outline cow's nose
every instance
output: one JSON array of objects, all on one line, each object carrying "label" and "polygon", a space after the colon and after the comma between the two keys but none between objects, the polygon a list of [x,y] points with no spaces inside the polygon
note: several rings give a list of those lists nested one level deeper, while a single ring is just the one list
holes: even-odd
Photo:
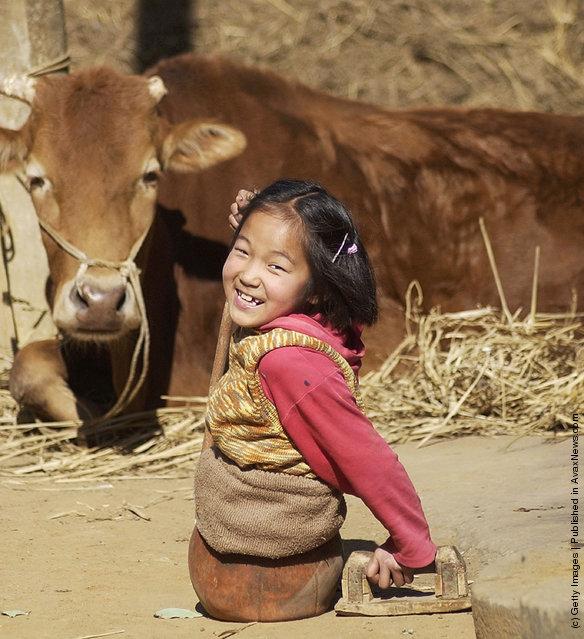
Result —
[{"label": "cow's nose", "polygon": [[91,282],[86,281],[82,281],[72,288],[72,294],[77,307],[81,310],[85,310],[94,313],[112,313],[121,310],[126,298],[126,287],[125,282],[115,286],[111,286],[103,289]]}]

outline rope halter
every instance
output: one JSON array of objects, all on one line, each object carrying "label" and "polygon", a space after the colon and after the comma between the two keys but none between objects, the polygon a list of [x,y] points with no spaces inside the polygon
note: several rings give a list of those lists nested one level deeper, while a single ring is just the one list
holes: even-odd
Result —
[{"label": "rope halter", "polygon": [[[135,259],[150,229],[149,227],[134,244],[127,258],[122,261],[114,261],[91,258],[64,238],[53,228],[39,218],[39,224],[42,230],[53,239],[56,244],[80,263],[75,278],[76,283],[82,277],[90,266],[94,266],[117,270],[124,281],[128,283],[134,294],[140,314],[140,325],[139,332],[130,363],[130,371],[124,387],[115,404],[104,416],[100,417],[97,421],[102,421],[117,415],[131,403],[143,385],[148,371],[148,365],[150,346],[150,334],[142,288],[140,281],[140,270],[135,263]],[[141,352],[142,357],[140,374],[137,378],[138,360]]]},{"label": "rope halter", "polygon": [[[150,345],[150,334],[142,288],[140,282],[140,271],[134,261],[150,229],[146,230],[133,246],[126,260],[120,261],[113,261],[91,258],[64,238],[52,227],[37,217],[41,228],[61,248],[79,262],[79,267],[75,277],[76,282],[82,277],[90,266],[94,266],[117,270],[125,283],[128,283],[132,290],[140,313],[140,326],[138,336],[131,359],[129,375],[124,388],[113,407],[97,421],[102,421],[118,414],[130,404],[143,385],[148,371],[148,365]],[[9,75],[0,74],[0,93],[19,100],[32,106],[35,100],[37,77],[56,72],[68,70],[70,62],[69,56],[67,52],[47,61],[25,74]],[[161,78],[156,75],[145,79],[148,92],[153,100],[157,105],[167,92],[166,88]],[[142,359],[141,374],[137,377],[138,360],[141,353]],[[26,185],[20,177],[16,176],[25,190],[30,193]]]}]

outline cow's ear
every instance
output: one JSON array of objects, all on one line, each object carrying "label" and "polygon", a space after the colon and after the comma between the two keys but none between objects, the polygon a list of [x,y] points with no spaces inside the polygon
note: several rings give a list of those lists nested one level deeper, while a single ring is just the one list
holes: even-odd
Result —
[{"label": "cow's ear", "polygon": [[169,131],[163,143],[162,151],[163,169],[181,172],[193,172],[208,168],[214,165],[237,156],[246,148],[246,138],[242,132],[227,125],[214,123],[191,120],[175,126]]},{"label": "cow's ear", "polygon": [[5,129],[0,127],[0,173],[10,171],[14,169],[23,162],[27,155],[28,151],[24,135],[22,131],[17,130]]}]

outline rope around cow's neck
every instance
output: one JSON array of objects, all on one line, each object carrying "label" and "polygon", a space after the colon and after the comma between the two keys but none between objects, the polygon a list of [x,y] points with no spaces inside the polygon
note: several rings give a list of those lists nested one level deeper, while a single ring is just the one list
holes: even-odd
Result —
[{"label": "rope around cow's neck", "polygon": [[[139,332],[130,363],[130,370],[126,383],[115,404],[105,415],[99,417],[96,421],[102,421],[117,415],[131,403],[141,388],[147,375],[150,345],[150,335],[144,299],[139,277],[140,271],[135,263],[135,259],[149,231],[148,228],[133,246],[126,260],[120,261],[111,261],[91,258],[64,238],[47,223],[37,218],[41,229],[49,235],[57,245],[81,263],[75,277],[75,281],[84,274],[89,266],[96,266],[118,270],[123,279],[128,281],[134,293],[140,314],[140,325]],[[140,351],[142,355],[142,365],[139,377],[135,381]]]},{"label": "rope around cow's neck", "polygon": [[[84,274],[89,266],[98,266],[118,270],[123,279],[128,281],[134,293],[140,314],[140,326],[138,336],[131,359],[129,373],[124,387],[113,407],[108,410],[105,415],[98,417],[95,421],[100,422],[117,415],[129,405],[142,387],[148,371],[148,367],[150,344],[150,333],[143,294],[139,277],[140,271],[134,261],[150,229],[148,228],[133,246],[126,260],[118,262],[91,258],[60,235],[57,231],[37,217],[40,227],[65,251],[80,262],[75,281]],[[39,65],[28,72],[28,77],[36,77],[62,71],[67,71],[70,64],[70,58],[67,51],[60,55]],[[142,352],[142,365],[140,375],[134,384],[140,352]],[[20,176],[16,175],[18,181],[30,196],[30,191]]]},{"label": "rope around cow's neck", "polygon": [[30,77],[38,77],[54,73],[67,71],[72,62],[68,52],[63,52],[62,54],[49,60],[46,60],[42,63],[30,69],[26,74]]}]

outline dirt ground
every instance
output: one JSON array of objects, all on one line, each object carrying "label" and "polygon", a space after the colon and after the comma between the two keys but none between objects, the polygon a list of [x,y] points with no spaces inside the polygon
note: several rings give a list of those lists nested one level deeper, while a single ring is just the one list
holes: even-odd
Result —
[{"label": "dirt ground", "polygon": [[[143,639],[241,636],[246,639],[280,637],[334,639],[341,637],[418,637],[424,639],[469,639],[475,636],[471,613],[407,616],[390,618],[338,617],[331,612],[317,618],[277,624],[244,624],[220,622],[204,617],[181,620],[163,620],[152,617],[157,610],[169,607],[194,609],[196,599],[189,580],[186,559],[188,540],[195,520],[190,477],[178,479],[133,479],[71,483],[0,480],[2,559],[0,566],[0,610],[25,610],[31,614],[12,618],[0,615],[0,636],[4,639],[74,639],[103,636]],[[478,579],[482,569],[501,557],[516,557],[532,549],[544,550],[551,563],[557,560],[567,539],[566,523],[569,441],[551,442],[533,437],[518,439],[506,436],[491,438],[467,437],[417,449],[412,443],[395,448],[413,480],[423,502],[435,542],[440,545],[455,543],[465,556],[470,580]],[[357,540],[381,542],[385,532],[357,499],[349,498],[349,514],[342,533],[350,546]]]}]

